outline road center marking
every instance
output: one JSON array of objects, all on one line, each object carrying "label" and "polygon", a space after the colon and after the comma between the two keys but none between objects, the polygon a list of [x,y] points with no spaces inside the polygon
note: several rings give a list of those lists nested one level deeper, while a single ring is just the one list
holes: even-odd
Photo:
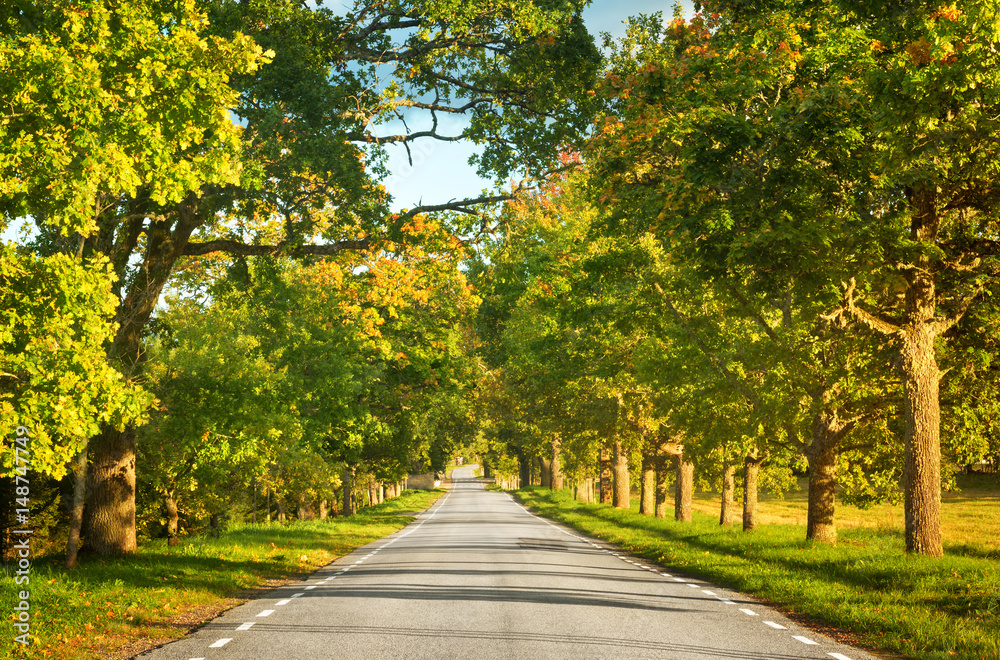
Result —
[{"label": "road center marking", "polygon": [[232,640],[232,638],[223,638],[218,640],[209,646],[209,648],[219,648],[224,646]]},{"label": "road center marking", "polygon": [[787,630],[787,628],[777,623],[769,621],[762,622],[766,625],[778,630]]},{"label": "road center marking", "polygon": [[291,599],[284,599],[277,602],[276,605],[280,606],[285,605],[291,602]]},{"label": "road center marking", "polygon": [[270,609],[266,610],[264,610],[257,615],[255,616],[260,617],[266,617],[272,614],[276,610]]},{"label": "road center marking", "polygon": [[717,595],[715,592],[708,590],[702,590],[702,592],[708,595],[716,596]]},{"label": "road center marking", "polygon": [[248,622],[242,624],[235,629],[238,631],[245,631],[247,630],[254,625],[255,622]]},{"label": "road center marking", "polygon": [[303,592],[299,592],[292,595],[291,598],[297,598],[303,596],[304,594]]},{"label": "road center marking", "polygon": [[742,608],[739,610],[749,616],[758,616],[755,612],[749,609]]},{"label": "road center marking", "polygon": [[803,636],[793,636],[793,638],[805,644],[810,645],[819,645],[819,643],[808,638]]},{"label": "road center marking", "polygon": [[306,590],[311,590],[316,588],[316,585],[310,585],[312,586],[307,586],[303,588]]}]

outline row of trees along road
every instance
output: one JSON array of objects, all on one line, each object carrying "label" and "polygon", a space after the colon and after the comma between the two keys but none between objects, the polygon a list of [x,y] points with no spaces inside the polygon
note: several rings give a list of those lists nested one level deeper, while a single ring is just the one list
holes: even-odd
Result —
[{"label": "row of trees along road", "polygon": [[[198,0],[146,2],[9,3],[1,10],[0,85],[6,104],[0,125],[0,200],[5,220],[29,218],[34,231],[2,252],[0,400],[4,438],[19,424],[33,430],[34,468],[54,477],[76,472],[73,531],[99,554],[136,549],[136,461],[147,463],[138,487],[163,499],[171,530],[178,507],[219,512],[237,495],[296,482],[300,501],[343,481],[349,511],[358,469],[391,484],[415,455],[439,463],[448,443],[480,422],[495,468],[527,480],[534,457],[551,485],[601,476],[600,500],[628,506],[632,464],[640,465],[643,512],[665,513],[667,458],[675,457],[678,517],[689,518],[693,475],[722,485],[722,523],[733,520],[737,469],[743,466],[744,526],[752,529],[757,485],[781,488],[798,468],[810,471],[808,536],[833,542],[834,486],[861,503],[892,496],[902,481],[908,551],[940,556],[939,512],[943,455],[949,467],[977,460],[995,447],[997,233],[1000,3],[720,1],[700,3],[692,21],[637,18],[610,54],[595,90],[600,59],[574,2],[355,2],[342,13],[300,2]],[[533,194],[496,194],[392,213],[383,186],[387,145],[460,138],[480,144],[479,172],[501,179],[527,172],[548,183]],[[466,263],[483,300],[475,320],[486,378],[478,382],[462,319],[476,303],[455,266],[464,240],[479,234],[486,249]],[[439,117],[464,117],[460,135],[439,131]],[[230,493],[203,494],[199,483],[226,483]],[[493,223],[483,209],[510,200]],[[315,483],[293,476],[315,463]]]},{"label": "row of trees along road", "polygon": [[[762,464],[777,488],[790,469],[809,467],[808,537],[833,542],[834,486],[859,503],[894,496],[902,483],[907,551],[937,556],[943,552],[940,530],[941,461],[950,469],[996,453],[996,310],[1000,154],[996,142],[1000,118],[1000,4],[842,1],[817,3],[725,0],[699,3],[695,19],[634,18],[625,39],[614,46],[600,93],[607,109],[582,157],[585,170],[507,210],[512,228],[474,271],[485,298],[479,321],[495,382],[493,443],[499,453],[546,458],[561,450],[563,467],[581,477],[635,452],[648,476],[663,452],[680,452],[678,515],[685,516],[689,459],[722,486],[724,523],[735,464],[745,466],[745,526],[752,528],[757,473]],[[644,475],[643,490],[664,490]]]},{"label": "row of trees along road", "polygon": [[[288,259],[332,257],[350,252],[367,255],[339,268],[367,266],[372,278],[398,267],[378,259],[420,239],[406,228],[425,213],[452,211],[450,231],[467,237],[484,223],[477,208],[506,198],[487,195],[391,214],[381,185],[387,145],[426,140],[471,140],[483,146],[477,160],[480,172],[504,180],[518,167],[541,173],[557,145],[573,142],[589,122],[587,91],[600,58],[579,17],[580,3],[516,1],[359,1],[335,10],[300,2],[197,0],[146,2],[86,2],[6,3],[0,13],[5,35],[0,45],[2,109],[0,175],[4,228],[13,217],[33,219],[34,233],[16,248],[4,248],[2,400],[3,438],[18,424],[32,429],[39,469],[61,474],[70,455],[87,471],[86,490],[80,477],[78,505],[86,492],[85,543],[97,553],[127,553],[137,548],[135,514],[137,430],[150,411],[143,372],[153,340],[158,361],[175,351],[181,364],[159,367],[148,385],[183,407],[182,379],[202,377],[195,363],[222,345],[198,353],[184,337],[184,309],[170,312],[178,346],[151,324],[158,301],[181,266],[195,259],[224,254],[237,265],[253,258],[272,257],[277,275],[262,280],[287,287]],[[330,442],[349,454],[362,427],[343,433],[335,425],[349,418],[369,430],[385,422],[383,414],[328,410],[315,398],[290,434],[308,435],[307,447]],[[294,348],[280,347],[254,331],[219,327],[222,312],[251,313],[220,293],[217,308],[196,321],[246,339],[245,362],[214,374],[218,380],[239,379],[258,357],[279,371],[292,363]],[[387,370],[405,387],[392,393],[366,392],[370,412],[382,397],[404,397],[414,382],[403,363],[420,364],[410,353]],[[460,135],[439,131],[439,116],[466,118]],[[294,392],[301,374],[283,374],[281,383],[261,382],[261,389],[285,387]],[[421,128],[387,135],[382,127],[397,117]],[[243,401],[215,422],[224,426],[253,404]],[[184,448],[143,446],[139,459]],[[339,368],[332,380],[353,378],[351,367],[319,364],[315,368]],[[211,431],[200,417],[185,432]],[[259,265],[247,263],[245,277],[260,278]],[[155,485],[169,494],[171,474]],[[4,452],[4,471],[13,473],[10,452]],[[197,401],[203,415],[219,403]],[[165,421],[153,433],[173,434]],[[51,304],[29,304],[43,294]],[[105,349],[74,352],[80,345]],[[388,426],[375,432],[387,441]]]}]

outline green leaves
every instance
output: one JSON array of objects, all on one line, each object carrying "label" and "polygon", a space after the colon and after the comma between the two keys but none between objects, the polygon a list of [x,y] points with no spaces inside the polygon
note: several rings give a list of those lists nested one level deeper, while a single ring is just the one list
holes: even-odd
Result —
[{"label": "green leaves", "polygon": [[[127,380],[107,363],[102,345],[113,337],[115,326],[111,320],[118,301],[109,292],[112,279],[108,262],[100,257],[83,264],[63,253],[41,258],[7,244],[0,247],[0,351],[0,432],[5,439],[13,438],[16,426],[26,426],[32,434],[32,469],[59,479],[66,473],[67,462],[85,446],[88,438],[97,433],[102,423],[119,427],[144,420],[152,397],[135,383]],[[4,475],[13,474],[13,455],[3,457],[0,469]]]},{"label": "green leaves", "polygon": [[9,216],[37,214],[66,234],[92,234],[102,205],[100,196],[136,196],[143,187],[153,201],[162,204],[175,203],[203,184],[237,184],[240,131],[227,111],[236,103],[236,92],[227,84],[233,75],[253,72],[266,59],[260,48],[242,34],[228,40],[204,35],[208,21],[190,2],[164,7],[148,3],[113,4],[95,0],[83,3],[50,2],[24,10],[31,22],[5,18],[18,27],[0,44],[0,59],[8,64],[0,70],[0,94],[11,102],[0,123],[0,140],[4,145],[0,162],[0,197]]}]

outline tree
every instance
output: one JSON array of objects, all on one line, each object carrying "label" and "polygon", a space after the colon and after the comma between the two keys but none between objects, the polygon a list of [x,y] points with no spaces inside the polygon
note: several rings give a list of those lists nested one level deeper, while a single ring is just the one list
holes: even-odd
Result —
[{"label": "tree", "polygon": [[[895,3],[888,7],[850,2],[803,6],[786,2],[746,3],[706,2],[712,19],[672,23],[661,47],[651,47],[628,75],[611,80],[617,91],[614,107],[630,118],[627,125],[608,123],[605,130],[610,178],[633,185],[627,204],[659,209],[660,233],[679,231],[694,239],[698,257],[712,273],[751,268],[762,289],[777,293],[790,276],[815,292],[839,283],[844,312],[860,323],[891,338],[904,387],[906,477],[907,547],[912,552],[940,555],[939,522],[938,371],[933,340],[959,321],[991,278],[995,231],[991,219],[992,115],[980,114],[992,101],[992,60],[970,54],[991,47],[993,34],[970,27],[996,10],[991,3],[948,7]],[[826,319],[838,319],[835,305]]]},{"label": "tree", "polygon": [[[40,257],[9,244],[0,246],[0,386],[0,431],[5,439],[14,437],[14,429],[20,425],[31,431],[31,470],[59,479],[66,474],[68,462],[85,448],[88,436],[95,434],[103,423],[118,428],[141,421],[152,397],[133,381],[127,380],[107,362],[101,345],[112,338],[115,327],[110,320],[117,300],[108,292],[113,275],[107,262],[99,258],[84,264],[64,253]],[[13,452],[7,452],[3,460],[3,476],[13,476],[15,466]]]},{"label": "tree", "polygon": [[[119,202],[143,196],[139,208],[180,202],[192,190],[206,183],[222,184],[238,182],[237,150],[240,132],[226,114],[236,95],[227,85],[230,75],[252,71],[264,59],[261,49],[240,34],[228,39],[205,36],[206,19],[191,4],[131,3],[116,5],[95,1],[82,3],[13,4],[6,7],[2,17],[11,34],[3,43],[4,72],[0,84],[10,104],[3,119],[3,160],[0,166],[0,192],[6,217],[33,215],[41,232],[33,246],[45,256],[61,252],[79,255],[95,263],[110,263],[115,284],[133,286],[144,278],[127,272],[131,252],[140,244],[141,226],[133,216],[122,228],[117,252],[107,248],[116,238],[106,227],[106,217],[116,214]],[[134,455],[129,424],[120,430],[111,424],[93,445],[92,480],[108,487],[94,490],[90,539],[99,550],[134,550],[134,508],[117,506],[115,499],[134,497]],[[137,337],[134,322],[135,306],[125,299],[117,311],[115,336],[109,347],[112,367],[130,353],[127,338]],[[154,254],[162,241],[153,237],[147,245]],[[146,303],[151,310],[159,288]]]},{"label": "tree", "polygon": [[[114,266],[119,284],[118,332],[108,351],[109,360],[128,375],[142,368],[142,333],[181,256],[200,257],[221,251],[234,255],[331,255],[403,238],[403,226],[421,212],[447,208],[475,216],[475,206],[504,197],[491,195],[389,215],[386,196],[379,184],[381,146],[423,139],[469,139],[485,145],[479,166],[504,178],[514,167],[532,166],[538,154],[567,139],[588,121],[570,99],[582,98],[597,57],[574,4],[555,6],[525,1],[465,3],[460,10],[433,2],[355,4],[344,17],[296,2],[205,2],[199,4],[142,6],[135,21],[122,21],[99,1],[82,8],[59,4],[49,13],[39,11],[20,23],[26,35],[19,52],[30,52],[31,44],[52,41],[87,51],[88,93],[85,117],[97,144],[112,144],[115,131],[134,138],[111,163],[141,161],[140,174],[109,169],[97,177],[61,177],[75,157],[87,173],[86,149],[35,171],[38,179],[5,184],[13,205],[36,218],[42,231],[38,248],[60,244],[61,227],[82,232],[84,255],[105,254]],[[88,542],[100,553],[134,550],[134,430],[106,428],[94,441]],[[74,126],[74,105],[52,116],[39,100],[13,112],[23,116],[13,143],[22,145],[51,126]],[[397,114],[412,119],[413,112],[424,112],[433,128],[380,137],[377,126]],[[441,135],[436,129],[439,114],[470,115],[470,127],[461,135]],[[54,179],[69,181],[70,193],[31,198]],[[167,144],[165,150],[146,153],[146,131]],[[77,199],[85,200],[65,224],[54,219]],[[273,48],[273,65],[258,71],[263,49]],[[47,91],[55,79],[48,64],[38,69]],[[125,184],[101,189],[101,181]],[[137,93],[146,104],[128,101]]]}]

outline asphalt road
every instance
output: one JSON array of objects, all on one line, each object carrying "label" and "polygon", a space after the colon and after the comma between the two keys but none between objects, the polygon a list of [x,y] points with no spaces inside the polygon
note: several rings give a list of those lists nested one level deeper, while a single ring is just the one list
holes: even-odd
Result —
[{"label": "asphalt road", "polygon": [[419,659],[588,660],[601,658],[695,660],[729,658],[740,660],[875,660],[873,656],[813,633],[743,596],[635,558],[530,514],[505,493],[485,491],[468,467],[454,470],[454,489],[409,526],[327,566],[305,580],[281,587],[265,596],[228,611],[192,635],[141,656],[145,660],[235,660],[327,658],[341,660]]}]

